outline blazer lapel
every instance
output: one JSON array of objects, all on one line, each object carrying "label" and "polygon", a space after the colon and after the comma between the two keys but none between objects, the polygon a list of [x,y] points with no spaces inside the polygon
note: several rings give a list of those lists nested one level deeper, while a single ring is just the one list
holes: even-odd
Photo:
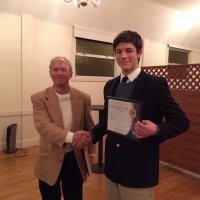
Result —
[{"label": "blazer lapel", "polygon": [[47,106],[48,108],[49,114],[52,118],[56,124],[57,125],[62,128],[64,128],[63,120],[62,115],[60,108],[59,102],[56,94],[53,88],[54,87],[51,87],[47,89],[46,94],[46,98],[45,96]]},{"label": "blazer lapel", "polygon": [[78,94],[74,88],[70,88],[70,97],[71,101],[72,115],[73,123],[72,127],[72,131],[75,131],[81,127],[81,120],[83,108],[82,98],[81,98],[80,94]]},{"label": "blazer lapel", "polygon": [[113,81],[109,89],[108,95],[106,96],[113,96],[117,86],[120,80],[120,76],[117,76]]},{"label": "blazer lapel", "polygon": [[142,70],[138,77],[135,81],[135,82],[131,96],[131,99],[136,99],[140,100],[141,97],[143,92],[144,87],[145,75],[143,71]]}]

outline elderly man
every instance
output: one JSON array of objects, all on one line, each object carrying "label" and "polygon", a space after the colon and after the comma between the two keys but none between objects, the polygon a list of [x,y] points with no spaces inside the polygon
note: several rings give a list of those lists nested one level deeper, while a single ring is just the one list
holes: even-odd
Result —
[{"label": "elderly man", "polygon": [[[95,151],[94,145],[88,145],[91,141],[91,136],[86,132],[77,130],[88,130],[93,127],[93,121],[91,115],[91,101],[90,96],[83,92],[72,87],[70,87],[69,82],[72,76],[72,68],[70,62],[64,57],[56,57],[51,60],[49,68],[50,76],[53,82],[53,86],[46,88],[46,89],[31,96],[31,100],[33,104],[33,115],[35,126],[40,136],[39,153],[36,162],[34,171],[39,180],[39,187],[41,194],[43,200],[61,200],[61,192],[63,195],[65,200],[82,200],[82,190],[83,182],[86,178],[88,173],[88,168],[86,164],[85,156],[83,148],[87,145],[89,153],[92,157]],[[78,143],[79,149],[73,148]]]}]

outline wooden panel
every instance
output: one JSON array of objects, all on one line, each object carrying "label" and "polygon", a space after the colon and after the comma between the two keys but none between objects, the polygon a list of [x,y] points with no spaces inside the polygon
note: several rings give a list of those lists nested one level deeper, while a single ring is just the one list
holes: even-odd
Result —
[{"label": "wooden panel", "polygon": [[165,77],[168,81],[168,83],[175,101],[179,104],[186,114],[190,121],[190,128],[186,133],[165,142],[160,145],[160,159],[163,161],[192,172],[200,175],[200,139],[200,64],[194,64],[192,65],[179,65],[163,66],[159,66],[145,67],[144,70],[148,73],[154,75],[161,76]]},{"label": "wooden panel", "polygon": [[144,71],[145,71],[148,73],[153,75],[165,77],[168,81],[168,82],[170,89],[174,90],[189,91],[200,91],[200,64],[192,64],[188,65],[175,65],[157,66],[143,67]]},{"label": "wooden panel", "polygon": [[179,167],[195,173],[200,174],[200,165],[196,163],[200,163],[200,107],[200,92],[188,91],[187,92],[181,91],[172,91],[172,95],[173,95],[175,99],[186,113],[188,117],[190,120],[190,129],[184,134],[165,142],[161,144],[160,159],[164,161]]}]

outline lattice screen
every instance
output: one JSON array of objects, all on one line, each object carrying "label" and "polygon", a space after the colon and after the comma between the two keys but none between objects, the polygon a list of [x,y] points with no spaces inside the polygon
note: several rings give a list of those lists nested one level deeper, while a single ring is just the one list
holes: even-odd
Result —
[{"label": "lattice screen", "polygon": [[200,64],[193,64],[189,65],[173,65],[161,66],[157,66],[143,67],[144,71],[148,73],[153,75],[165,77],[168,81],[168,82],[170,89],[175,90],[195,91],[200,91]]}]

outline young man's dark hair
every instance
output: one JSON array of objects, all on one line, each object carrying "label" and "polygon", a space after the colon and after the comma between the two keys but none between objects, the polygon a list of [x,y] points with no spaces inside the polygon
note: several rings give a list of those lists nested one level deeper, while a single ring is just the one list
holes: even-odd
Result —
[{"label": "young man's dark hair", "polygon": [[142,50],[143,46],[143,42],[141,36],[136,32],[134,32],[129,30],[125,30],[127,31],[123,31],[116,36],[113,42],[113,50],[115,51],[118,44],[122,42],[128,43],[132,43],[135,47],[137,51],[137,53]]}]

